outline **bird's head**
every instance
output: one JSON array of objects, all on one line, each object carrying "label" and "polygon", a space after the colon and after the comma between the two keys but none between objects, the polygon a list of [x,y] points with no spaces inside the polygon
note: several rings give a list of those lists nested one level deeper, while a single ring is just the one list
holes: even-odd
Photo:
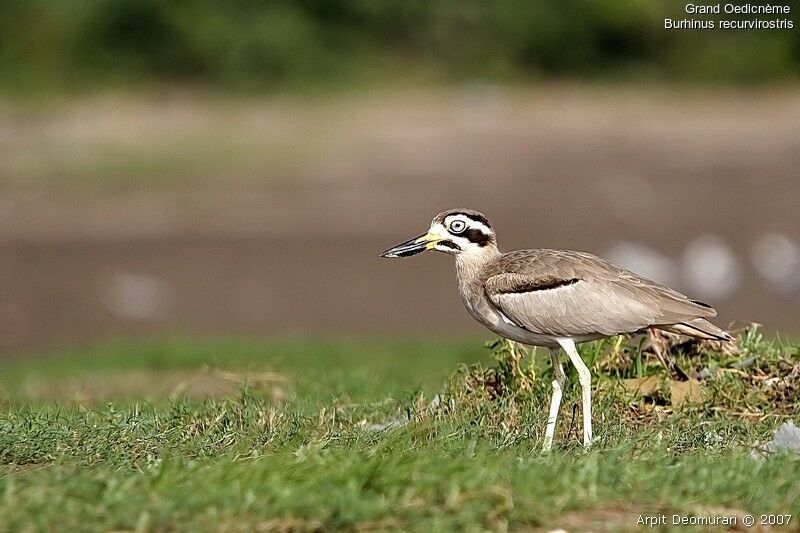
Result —
[{"label": "bird's head", "polygon": [[411,256],[429,250],[434,250],[454,255],[463,254],[481,254],[487,251],[496,250],[496,238],[495,233],[486,217],[478,211],[463,208],[449,210],[438,214],[433,219],[427,233],[397,245],[383,252],[380,256],[390,258]]}]

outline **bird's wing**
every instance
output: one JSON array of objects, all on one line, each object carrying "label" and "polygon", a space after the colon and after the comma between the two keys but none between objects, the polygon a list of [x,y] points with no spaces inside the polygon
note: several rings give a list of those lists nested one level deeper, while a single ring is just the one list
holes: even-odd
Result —
[{"label": "bird's wing", "polygon": [[652,325],[673,324],[699,317],[715,316],[716,312],[710,306],[690,299],[679,293],[591,254],[556,250],[528,250],[504,254],[490,270],[485,285],[486,296],[500,312],[516,324],[534,333],[555,336],[609,335],[637,331]]}]

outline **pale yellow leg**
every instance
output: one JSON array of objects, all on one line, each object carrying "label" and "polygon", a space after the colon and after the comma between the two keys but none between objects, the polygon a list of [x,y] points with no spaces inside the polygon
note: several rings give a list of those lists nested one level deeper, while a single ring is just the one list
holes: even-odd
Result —
[{"label": "pale yellow leg", "polygon": [[543,448],[546,453],[551,449],[563,392],[563,387],[566,377],[559,358],[559,349],[551,349],[550,352],[554,378],[552,382],[552,394]]},{"label": "pale yellow leg", "polygon": [[572,339],[566,338],[557,341],[564,350],[577,370],[582,391],[583,423],[583,441],[585,447],[590,447],[592,440],[592,426],[591,403],[591,374],[588,368],[582,360]]}]

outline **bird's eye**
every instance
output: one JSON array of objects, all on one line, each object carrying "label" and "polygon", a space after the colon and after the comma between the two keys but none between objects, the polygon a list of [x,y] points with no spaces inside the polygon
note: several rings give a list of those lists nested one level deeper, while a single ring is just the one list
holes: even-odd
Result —
[{"label": "bird's eye", "polygon": [[466,228],[466,223],[461,220],[455,220],[450,223],[449,227],[449,231],[454,234],[459,234],[463,232]]}]

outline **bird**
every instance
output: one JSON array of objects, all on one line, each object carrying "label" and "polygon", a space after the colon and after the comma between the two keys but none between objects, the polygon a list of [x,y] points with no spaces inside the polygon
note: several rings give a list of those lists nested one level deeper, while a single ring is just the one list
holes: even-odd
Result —
[{"label": "bird", "polygon": [[434,216],[426,233],[392,247],[379,255],[386,258],[404,258],[428,251],[436,251],[453,255],[459,294],[468,313],[478,322],[497,335],[524,345],[548,348],[553,368],[552,392],[543,446],[544,451],[551,450],[566,376],[560,357],[562,349],[577,371],[582,397],[583,445],[588,448],[593,441],[591,406],[591,373],[576,349],[576,344],[617,335],[660,330],[685,335],[696,339],[733,342],[732,336],[707,319],[717,315],[713,307],[633,272],[591,253],[556,249],[531,249],[503,252],[498,249],[496,233],[486,216],[474,209],[458,208],[442,212]]}]

